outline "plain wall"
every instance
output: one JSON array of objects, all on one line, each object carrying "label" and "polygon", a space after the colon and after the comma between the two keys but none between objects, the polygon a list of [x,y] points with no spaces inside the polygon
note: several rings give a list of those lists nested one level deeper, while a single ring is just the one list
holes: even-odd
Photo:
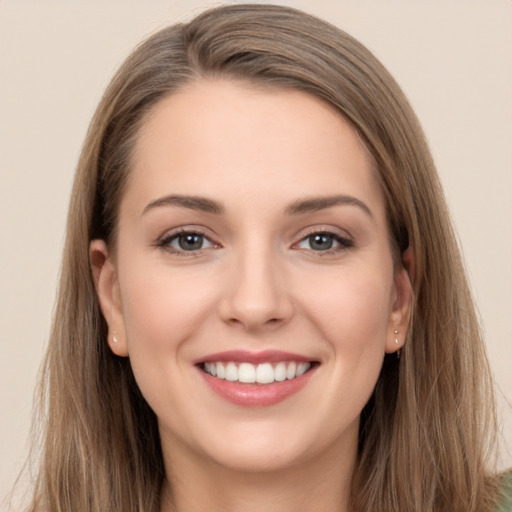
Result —
[{"label": "plain wall", "polygon": [[[218,2],[192,0],[172,1],[98,1],[0,0],[0,216],[1,234],[0,271],[0,502],[12,485],[25,456],[33,392],[50,325],[63,240],[66,211],[74,169],[89,120],[105,86],[122,60],[145,35]],[[407,94],[427,133],[460,237],[474,294],[480,311],[493,371],[498,385],[504,437],[501,467],[512,465],[512,416],[512,149],[512,2],[508,0],[401,0],[308,0],[278,2],[301,8],[330,21],[360,39],[383,61]]]}]

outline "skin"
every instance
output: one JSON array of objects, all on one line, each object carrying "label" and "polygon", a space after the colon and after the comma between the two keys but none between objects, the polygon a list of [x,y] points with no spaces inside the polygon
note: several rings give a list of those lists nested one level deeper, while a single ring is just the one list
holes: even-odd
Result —
[{"label": "skin", "polygon": [[[135,153],[134,164],[120,208],[118,245],[114,254],[100,239],[91,243],[91,259],[101,306],[109,327],[109,344],[116,355],[130,358],[136,380],[158,419],[167,474],[162,511],[170,510],[170,488],[178,511],[347,511],[350,482],[355,464],[360,412],[373,391],[385,355],[400,348],[408,324],[411,289],[407,271],[393,260],[383,198],[370,158],[355,131],[341,116],[318,99],[298,91],[266,89],[224,80],[200,80],[160,102],[143,124]],[[254,352],[271,349],[300,354],[320,363],[303,389],[278,404],[267,407],[246,407],[229,403],[211,391],[193,362],[209,354],[237,348]],[[222,204],[222,214],[157,201],[171,194],[203,197]],[[298,201],[341,195],[356,199],[311,211],[291,212]],[[201,250],[180,250],[176,231],[193,231],[204,236]],[[332,249],[312,245],[312,232],[325,232]]]}]

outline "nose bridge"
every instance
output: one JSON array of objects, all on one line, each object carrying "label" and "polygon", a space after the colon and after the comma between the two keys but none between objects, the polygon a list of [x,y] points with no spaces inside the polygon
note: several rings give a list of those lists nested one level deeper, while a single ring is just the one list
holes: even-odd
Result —
[{"label": "nose bridge", "polygon": [[291,299],[286,289],[285,277],[278,252],[268,240],[265,244],[255,236],[252,240],[247,240],[236,249],[232,267],[229,271],[230,275],[229,284],[226,288],[221,304],[221,317],[226,321],[243,325],[248,329],[252,330],[260,327],[279,324],[287,320],[292,314],[292,304]]}]

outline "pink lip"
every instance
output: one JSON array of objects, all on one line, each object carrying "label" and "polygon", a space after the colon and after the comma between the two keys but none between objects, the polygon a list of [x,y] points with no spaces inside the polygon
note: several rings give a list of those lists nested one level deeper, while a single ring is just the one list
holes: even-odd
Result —
[{"label": "pink lip", "polygon": [[237,350],[212,354],[200,359],[195,363],[202,377],[211,390],[224,399],[236,405],[252,407],[264,407],[278,404],[301,390],[307,383],[319,365],[315,365],[302,376],[280,382],[274,382],[270,384],[254,384],[234,382],[214,377],[202,370],[202,362],[248,362],[252,364],[260,364],[266,362],[294,361],[299,362],[310,362],[314,360],[296,354],[279,351],[266,351],[255,353]]},{"label": "pink lip", "polygon": [[206,362],[247,362],[253,364],[259,364],[267,362],[277,362],[285,361],[308,362],[313,360],[304,356],[288,352],[269,350],[258,352],[253,352],[241,350],[231,350],[208,355],[194,362],[194,364],[198,364]]}]

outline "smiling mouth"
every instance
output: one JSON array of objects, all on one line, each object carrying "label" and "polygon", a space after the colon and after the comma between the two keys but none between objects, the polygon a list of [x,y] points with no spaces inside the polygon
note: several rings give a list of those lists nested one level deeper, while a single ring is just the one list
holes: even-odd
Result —
[{"label": "smiling mouth", "polygon": [[246,362],[205,362],[200,365],[201,369],[210,376],[232,382],[252,384],[271,384],[275,382],[282,382],[300,377],[310,370],[316,364],[312,362],[293,361],[272,363],[268,362],[258,364],[254,364]]}]

